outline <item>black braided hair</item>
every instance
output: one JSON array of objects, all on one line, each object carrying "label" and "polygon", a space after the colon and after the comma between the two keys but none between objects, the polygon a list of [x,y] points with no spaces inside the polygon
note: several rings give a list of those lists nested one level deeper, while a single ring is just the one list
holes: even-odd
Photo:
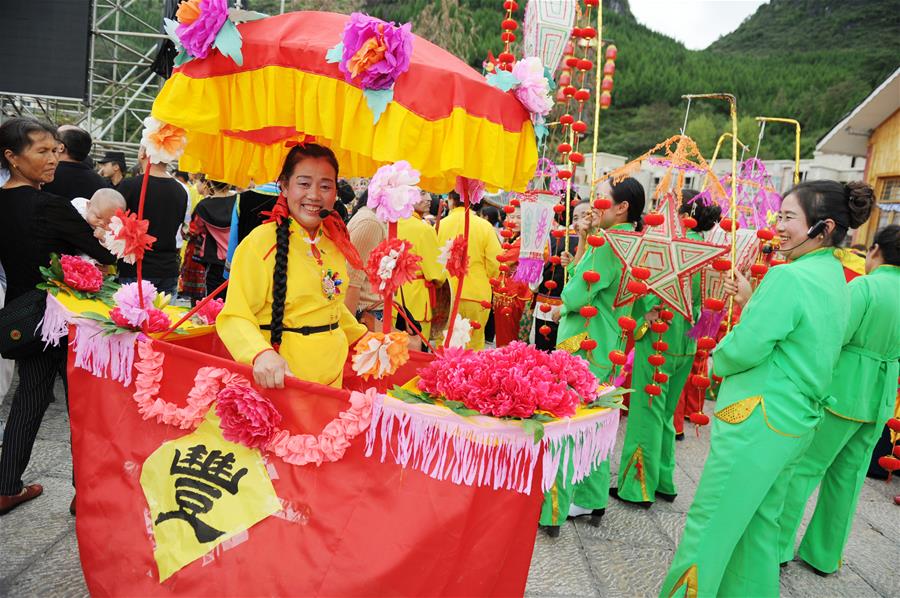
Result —
[{"label": "black braided hair", "polygon": [[278,351],[282,340],[284,314],[287,289],[287,272],[290,237],[290,228],[291,218],[286,217],[277,225],[276,234],[276,245],[275,262],[273,278],[273,297],[271,323],[271,345]]}]

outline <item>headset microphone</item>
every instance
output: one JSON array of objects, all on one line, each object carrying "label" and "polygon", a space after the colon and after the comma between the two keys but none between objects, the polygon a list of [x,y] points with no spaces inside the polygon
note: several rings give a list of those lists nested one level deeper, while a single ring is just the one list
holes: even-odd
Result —
[{"label": "headset microphone", "polygon": [[324,208],[320,210],[318,214],[321,219],[324,219],[330,215],[334,212],[334,210],[324,209]]},{"label": "headset microphone", "polygon": [[820,220],[807,230],[807,237],[805,240],[791,248],[780,248],[779,252],[791,251],[795,250],[824,232],[827,226],[826,220]]}]

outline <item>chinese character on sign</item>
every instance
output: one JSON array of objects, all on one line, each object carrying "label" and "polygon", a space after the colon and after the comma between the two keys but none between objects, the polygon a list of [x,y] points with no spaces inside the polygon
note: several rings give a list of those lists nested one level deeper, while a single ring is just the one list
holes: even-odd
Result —
[{"label": "chinese character on sign", "polygon": [[198,444],[190,447],[183,458],[180,449],[175,449],[175,455],[169,473],[173,476],[178,476],[175,481],[175,499],[178,506],[176,510],[160,513],[155,522],[156,526],[167,520],[179,519],[188,523],[193,530],[198,542],[205,543],[211,542],[225,533],[200,520],[199,516],[209,512],[213,508],[215,500],[223,496],[223,491],[236,496],[240,479],[249,472],[246,467],[232,472],[235,461],[234,454],[215,450],[209,451],[204,444]]}]

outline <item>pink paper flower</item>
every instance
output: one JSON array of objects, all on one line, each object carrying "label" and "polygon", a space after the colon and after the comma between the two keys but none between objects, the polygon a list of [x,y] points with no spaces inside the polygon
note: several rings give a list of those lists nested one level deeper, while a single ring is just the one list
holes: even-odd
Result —
[{"label": "pink paper flower", "polygon": [[368,207],[374,210],[379,218],[387,222],[396,222],[401,219],[412,216],[413,208],[420,198],[420,190],[416,186],[420,179],[420,173],[411,167],[408,161],[402,160],[392,164],[385,165],[378,169],[370,181],[368,188]]},{"label": "pink paper flower", "polygon": [[281,422],[282,416],[268,399],[259,394],[255,389],[243,386],[226,386],[217,394],[216,413],[220,419],[220,427],[226,440],[239,443],[252,448],[264,449],[269,443]]},{"label": "pink paper flower", "polygon": [[198,6],[199,10],[199,16],[192,13],[188,23],[183,22],[176,28],[176,34],[186,51],[195,58],[206,58],[215,41],[216,36],[221,29],[228,16],[227,0],[201,0]]},{"label": "pink paper flower", "polygon": [[540,59],[536,57],[528,57],[518,61],[514,66],[512,72],[513,76],[519,81],[519,85],[513,90],[514,94],[528,111],[534,115],[545,116],[549,114],[554,105],[554,101],[550,94],[549,84],[545,76],[544,67]]},{"label": "pink paper flower", "polygon": [[69,255],[62,255],[60,258],[60,264],[63,271],[63,275],[65,284],[76,290],[94,293],[100,291],[103,284],[103,275],[99,268],[93,263],[85,258]]},{"label": "pink paper flower", "polygon": [[208,302],[195,313],[194,318],[197,322],[203,325],[214,325],[218,315],[222,310],[224,306],[224,301],[221,299],[215,299]]},{"label": "pink paper flower", "polygon": [[357,82],[363,89],[382,90],[391,88],[398,77],[408,70],[412,53],[413,37],[409,23],[400,26],[360,13],[356,12],[351,14],[343,32],[343,50],[339,68],[348,82]]},{"label": "pink paper flower", "polygon": [[172,323],[170,318],[166,313],[159,309],[151,306],[147,311],[148,316],[147,320],[147,332],[152,333],[159,332],[163,332],[169,329]]},{"label": "pink paper flower", "polygon": [[467,196],[471,205],[477,205],[483,199],[485,192],[485,186],[483,182],[479,180],[458,176],[455,185],[455,191],[464,201]]}]

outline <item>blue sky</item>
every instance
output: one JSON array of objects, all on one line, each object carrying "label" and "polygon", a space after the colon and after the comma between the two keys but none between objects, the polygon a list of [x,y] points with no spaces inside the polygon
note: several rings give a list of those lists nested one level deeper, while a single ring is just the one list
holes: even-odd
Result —
[{"label": "blue sky", "polygon": [[629,4],[632,12],[639,22],[651,29],[677,39],[691,49],[703,49],[721,36],[736,29],[745,18],[754,13],[760,5],[767,3],[767,0],[630,0]]}]

